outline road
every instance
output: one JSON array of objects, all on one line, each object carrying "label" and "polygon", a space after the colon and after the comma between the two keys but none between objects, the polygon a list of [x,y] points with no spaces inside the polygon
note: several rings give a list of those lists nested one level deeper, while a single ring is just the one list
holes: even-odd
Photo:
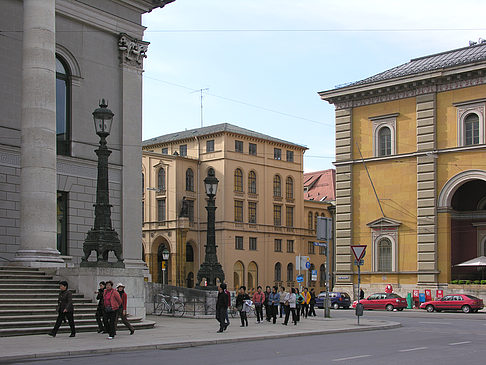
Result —
[{"label": "road", "polygon": [[[315,336],[309,336],[250,342],[244,342],[171,350],[129,352],[105,355],[77,357],[63,359],[16,363],[20,364],[47,364],[51,365],[72,364],[106,365],[107,361],[119,365],[183,364],[214,365],[223,364],[228,365],[247,364],[357,364],[361,365],[376,364],[410,364],[419,363],[438,364],[471,363],[480,364],[486,362],[486,314],[481,312],[476,314],[450,313],[428,313],[423,311],[386,312],[376,311],[365,311],[365,317],[396,321],[402,323],[402,327],[397,329]],[[331,315],[338,318],[349,318],[354,316],[353,310],[332,310]]]}]

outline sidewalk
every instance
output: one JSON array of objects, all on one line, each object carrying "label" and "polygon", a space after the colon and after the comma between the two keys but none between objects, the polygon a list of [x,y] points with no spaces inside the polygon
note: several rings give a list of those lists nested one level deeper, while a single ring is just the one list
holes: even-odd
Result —
[{"label": "sidewalk", "polygon": [[154,329],[136,331],[131,337],[124,326],[119,326],[118,334],[114,340],[108,340],[106,334],[88,333],[78,333],[75,338],[69,338],[69,333],[59,333],[56,338],[52,338],[47,335],[4,337],[0,337],[0,363],[8,361],[66,356],[71,356],[107,353],[117,351],[152,350],[159,349],[172,349],[213,344],[297,336],[397,328],[401,325],[396,322],[361,319],[358,327],[356,319],[327,319],[320,317],[304,319],[296,326],[290,324],[284,327],[280,318],[275,325],[265,322],[257,325],[254,318],[249,318],[249,327],[241,328],[239,318],[230,318],[231,324],[224,333],[216,333],[219,327],[216,319],[200,319],[146,316],[157,323]]}]

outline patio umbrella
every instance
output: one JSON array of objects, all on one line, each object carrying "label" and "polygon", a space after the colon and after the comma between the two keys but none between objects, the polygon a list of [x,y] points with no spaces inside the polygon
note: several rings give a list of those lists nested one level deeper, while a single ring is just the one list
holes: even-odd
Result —
[{"label": "patio umbrella", "polygon": [[480,270],[482,271],[481,276],[482,279],[484,279],[484,267],[486,267],[486,256],[480,256],[453,266],[466,267],[477,267],[479,271]]}]

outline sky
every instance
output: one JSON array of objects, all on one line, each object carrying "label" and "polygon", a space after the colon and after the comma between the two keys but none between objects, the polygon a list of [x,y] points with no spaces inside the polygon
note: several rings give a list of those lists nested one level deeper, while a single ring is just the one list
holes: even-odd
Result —
[{"label": "sky", "polygon": [[321,99],[317,93],[347,83],[360,80],[406,62],[413,58],[468,46],[469,40],[477,41],[481,37],[486,38],[486,27],[484,20],[486,2],[473,0],[407,0],[333,0],[177,0],[161,9],[157,9],[143,16],[143,23],[147,28],[143,39],[151,43],[144,64],[143,105],[143,139],[201,126],[201,88],[203,92],[203,126],[229,123],[308,147],[304,157],[304,172],[332,169],[335,156],[334,127],[334,107]]}]

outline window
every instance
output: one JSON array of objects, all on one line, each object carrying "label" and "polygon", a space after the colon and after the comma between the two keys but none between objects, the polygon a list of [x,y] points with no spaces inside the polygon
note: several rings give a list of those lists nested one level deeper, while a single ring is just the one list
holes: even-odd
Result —
[{"label": "window", "polygon": [[238,250],[243,250],[243,237],[241,236],[235,236],[235,249]]},{"label": "window", "polygon": [[144,175],[142,172],[142,194],[143,196],[145,192],[144,181]]},{"label": "window", "polygon": [[281,197],[281,179],[279,175],[275,175],[273,181],[273,193],[274,197]]},{"label": "window", "polygon": [[189,167],[186,171],[186,191],[194,191],[194,174],[192,169],[190,168]]},{"label": "window", "polygon": [[281,149],[277,148],[274,148],[274,159],[277,160],[281,160]]},{"label": "window", "polygon": [[249,143],[249,154],[251,155],[255,155],[256,157],[257,153],[257,145],[253,143]]},{"label": "window", "polygon": [[243,201],[235,200],[234,203],[234,220],[237,222],[243,222]]},{"label": "window", "polygon": [[253,251],[257,250],[257,238],[255,237],[250,237],[249,240],[249,250],[253,250]]},{"label": "window", "polygon": [[68,193],[58,191],[57,194],[57,249],[61,255],[68,255],[68,233],[67,229],[68,225]]},{"label": "window", "polygon": [[180,145],[180,156],[184,157],[187,156],[187,144],[183,145]]},{"label": "window", "polygon": [[56,149],[58,155],[70,155],[71,111],[71,92],[70,73],[66,62],[58,56],[56,54]]},{"label": "window", "polygon": [[277,252],[282,252],[282,240],[280,239],[275,239],[274,242],[274,251]]},{"label": "window", "polygon": [[387,238],[382,238],[378,243],[378,272],[392,272],[392,245],[391,241]]},{"label": "window", "polygon": [[396,122],[396,117],[400,114],[396,113],[383,116],[375,117],[369,119],[372,121],[373,129],[373,152],[375,157],[384,156],[388,156],[396,154],[395,144]]},{"label": "window", "polygon": [[294,240],[287,240],[287,253],[293,253],[294,251]]},{"label": "window", "polygon": [[235,152],[238,152],[243,153],[243,141],[237,140],[235,140]]},{"label": "window", "polygon": [[326,274],[325,265],[323,264],[320,265],[319,274],[321,286],[326,282]]},{"label": "window", "polygon": [[289,162],[294,162],[294,152],[289,150],[287,150],[286,153],[286,160]]},{"label": "window", "polygon": [[275,264],[275,268],[274,273],[275,271],[274,277],[276,282],[281,282],[281,271],[282,269],[280,261]]},{"label": "window", "polygon": [[162,148],[161,153],[165,155],[168,155],[168,148],[166,147],[167,148]]},{"label": "window", "polygon": [[144,216],[144,203],[142,200],[142,223],[145,221]]},{"label": "window", "polygon": [[391,130],[387,127],[383,127],[379,130],[378,135],[379,148],[378,150],[379,156],[387,156],[391,155]]},{"label": "window", "polygon": [[206,142],[206,152],[214,152],[214,140],[209,140],[207,141]]},{"label": "window", "polygon": [[274,205],[274,226],[281,226],[282,222],[281,221],[281,208],[283,208],[279,205]]},{"label": "window", "polygon": [[165,185],[165,170],[164,168],[160,168],[158,172],[158,177],[157,184],[158,192],[163,192],[166,190]]},{"label": "window", "polygon": [[294,198],[294,186],[292,177],[288,176],[286,180],[286,199],[288,199],[290,200]]},{"label": "window", "polygon": [[241,169],[237,168],[234,173],[234,188],[235,192],[243,192],[243,174]]},{"label": "window", "polygon": [[319,246],[319,254],[322,255],[326,255],[327,253],[327,247],[321,246]]},{"label": "window", "polygon": [[465,101],[467,102],[456,103],[452,104],[457,107],[457,130],[458,146],[470,146],[485,143],[484,138],[484,116],[486,112],[486,102],[477,102]]},{"label": "window", "polygon": [[194,222],[194,201],[192,200],[186,199],[186,201],[188,209],[188,214],[189,222]]},{"label": "window", "polygon": [[319,214],[317,213],[315,213],[314,229],[315,230],[317,231],[317,225]]},{"label": "window", "polygon": [[166,218],[166,200],[164,199],[158,199],[157,202],[157,218],[159,222],[165,222]]},{"label": "window", "polygon": [[308,229],[311,230],[314,228],[313,225],[313,214],[314,213],[310,212],[308,214]]},{"label": "window", "polygon": [[289,227],[293,227],[294,225],[294,207],[292,206],[286,206],[286,226]]},{"label": "window", "polygon": [[194,262],[194,251],[192,245],[190,243],[186,243],[186,262]]},{"label": "window", "polygon": [[255,202],[248,202],[248,215],[249,223],[254,224],[258,223],[257,222],[257,203]]},{"label": "window", "polygon": [[315,254],[315,249],[314,242],[310,241],[308,243],[308,254]]},{"label": "window", "polygon": [[294,277],[293,263],[289,263],[287,266],[287,282],[292,282]]},{"label": "window", "polygon": [[254,171],[250,171],[248,177],[248,192],[251,194],[255,194],[257,193],[256,180],[256,174]]},{"label": "window", "polygon": [[466,116],[464,120],[464,124],[465,138],[464,145],[472,145],[479,144],[479,117],[476,113],[471,113]]}]

